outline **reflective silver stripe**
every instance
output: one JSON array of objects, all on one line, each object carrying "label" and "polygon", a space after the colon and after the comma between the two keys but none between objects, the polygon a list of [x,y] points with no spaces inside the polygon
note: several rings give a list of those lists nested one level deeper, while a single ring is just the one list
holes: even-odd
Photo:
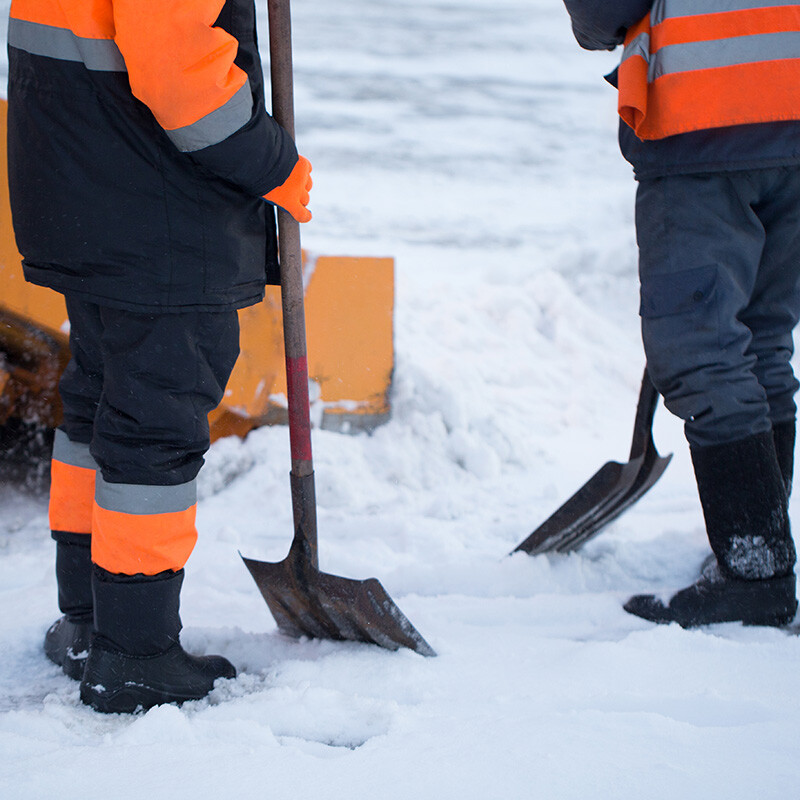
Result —
[{"label": "reflective silver stripe", "polygon": [[107,483],[98,472],[96,484],[95,501],[102,509],[135,515],[146,515],[179,512],[192,507],[197,502],[196,480],[175,486],[149,486],[129,484],[117,484]]},{"label": "reflective silver stripe", "polygon": [[89,70],[125,72],[126,68],[124,60],[115,42],[110,39],[93,39],[78,37],[71,30],[10,18],[8,30],[8,45],[32,54],[64,60],[83,63]]},{"label": "reflective silver stripe", "polygon": [[89,445],[73,442],[67,436],[61,429],[56,429],[55,434],[53,448],[52,458],[60,462],[71,466],[88,469],[97,470],[98,466],[96,462],[89,452]]},{"label": "reflective silver stripe", "polygon": [[165,131],[178,149],[183,152],[192,152],[219,143],[244,126],[251,118],[253,101],[249,83],[245,83],[225,104],[194,123],[184,127]]},{"label": "reflective silver stripe", "polygon": [[669,18],[727,12],[733,11],[774,7],[797,6],[797,2],[789,2],[789,0],[656,0],[651,9],[650,21],[652,26],[658,24]]},{"label": "reflective silver stripe", "polygon": [[622,57],[621,62],[623,62],[627,59],[634,56],[641,56],[648,64],[650,61],[650,38],[648,33],[645,32],[638,35],[625,46]]},{"label": "reflective silver stripe", "polygon": [[652,55],[648,73],[648,81],[651,82],[663,75],[766,61],[792,59],[800,59],[800,32],[786,32],[737,37],[718,40],[687,43],[667,46],[662,48]]}]

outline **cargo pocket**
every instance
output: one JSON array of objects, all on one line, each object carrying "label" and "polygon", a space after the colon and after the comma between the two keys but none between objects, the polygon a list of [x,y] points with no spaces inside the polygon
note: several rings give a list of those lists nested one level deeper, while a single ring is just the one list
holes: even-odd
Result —
[{"label": "cargo pocket", "polygon": [[640,293],[640,316],[645,319],[656,319],[662,317],[689,314],[702,310],[711,303],[716,292],[718,280],[718,269],[716,265],[708,265],[673,273],[652,275],[642,281]]}]

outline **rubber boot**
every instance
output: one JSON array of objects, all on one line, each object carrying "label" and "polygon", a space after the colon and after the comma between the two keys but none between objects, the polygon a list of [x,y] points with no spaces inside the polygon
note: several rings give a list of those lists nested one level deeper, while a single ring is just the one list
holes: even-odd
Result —
[{"label": "rubber boot", "polygon": [[624,606],[626,611],[654,622],[665,623],[676,622],[685,628],[736,620],[751,625],[782,625],[791,621],[797,610],[794,568],[796,556],[788,519],[787,496],[771,431],[728,444],[690,448],[708,536],[716,561],[707,565],[698,581],[677,593],[666,603],[652,595],[635,595]]},{"label": "rubber boot", "polygon": [[81,700],[98,711],[106,713],[128,713],[165,703],[180,703],[205,697],[212,689],[217,678],[235,678],[236,672],[232,664],[220,656],[195,657],[187,653],[180,644],[179,598],[184,573],[168,571],[154,576],[131,576],[112,574],[95,565],[92,579],[95,615],[95,629],[80,689]]},{"label": "rubber boot", "polygon": [[81,680],[90,644],[93,626],[93,599],[91,583],[92,566],[90,545],[91,537],[87,534],[74,534],[54,531],[52,535],[56,542],[56,573],[58,588],[58,603],[63,615],[50,627],[45,636],[44,647],[46,656],[55,663],[72,679]]}]

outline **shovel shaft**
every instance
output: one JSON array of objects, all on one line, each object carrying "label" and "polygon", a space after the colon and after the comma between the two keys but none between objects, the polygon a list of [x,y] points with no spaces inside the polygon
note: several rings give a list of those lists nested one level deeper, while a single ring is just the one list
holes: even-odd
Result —
[{"label": "shovel shaft", "polygon": [[272,94],[272,116],[290,135],[294,139],[293,65],[292,50],[290,0],[268,0],[269,39],[270,51],[270,70]]},{"label": "shovel shaft", "polygon": [[[278,209],[279,242],[284,342],[286,361],[288,413],[292,465],[291,470],[292,503],[295,529],[295,554],[317,568],[317,523],[311,440],[310,408],[301,248],[299,224],[284,209]],[[290,6],[289,0],[268,0],[270,59],[273,117],[294,139],[293,75],[292,58]]]},{"label": "shovel shaft", "polygon": [[309,565],[316,570],[319,566],[318,556],[315,487],[313,471],[310,475],[300,476],[292,472],[290,475],[293,515],[295,535],[294,540],[294,562]]},{"label": "shovel shaft", "polygon": [[[293,475],[304,476],[313,474],[312,451],[311,446],[307,356],[301,246],[299,225],[289,213],[279,208],[278,215],[284,343],[286,360],[288,408]],[[272,112],[275,120],[294,138],[293,78],[290,7],[289,0],[268,0],[271,84],[272,88]]]},{"label": "shovel shaft", "polygon": [[653,384],[645,365],[636,413],[630,453],[630,460],[643,455],[652,447],[652,428],[659,395]]}]

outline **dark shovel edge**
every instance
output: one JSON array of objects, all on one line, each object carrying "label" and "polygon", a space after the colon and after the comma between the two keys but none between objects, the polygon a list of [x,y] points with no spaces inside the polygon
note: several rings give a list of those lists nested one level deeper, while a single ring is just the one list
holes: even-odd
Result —
[{"label": "dark shovel edge", "polygon": [[623,464],[613,461],[607,462],[579,489],[521,543],[511,552],[523,552],[533,555],[560,549],[561,545],[579,534],[608,508],[616,504],[633,486],[640,471],[644,455]]},{"label": "dark shovel edge", "polygon": [[654,416],[659,396],[645,367],[636,412],[629,461],[623,464],[615,461],[608,461],[581,487],[512,552],[524,552],[533,555],[549,552],[570,552],[576,550],[632,505],[656,483],[670,462],[672,455],[661,457],[655,446],[652,430]]},{"label": "dark shovel edge", "polygon": [[652,448],[653,457],[648,453],[632,486],[626,491],[598,510],[595,514],[590,517],[580,529],[575,531],[566,539],[560,542],[556,550],[562,553],[575,551],[585,544],[642,497],[660,478],[672,459],[672,454],[662,457]]}]

